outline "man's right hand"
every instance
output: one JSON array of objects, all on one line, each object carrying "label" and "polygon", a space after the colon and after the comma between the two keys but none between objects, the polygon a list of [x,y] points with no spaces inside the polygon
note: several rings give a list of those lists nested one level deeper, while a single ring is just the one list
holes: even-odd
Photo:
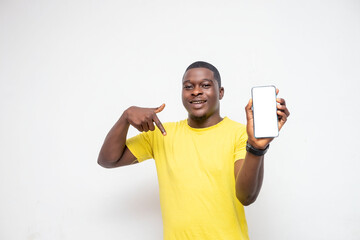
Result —
[{"label": "man's right hand", "polygon": [[154,131],[155,129],[154,122],[165,137],[166,133],[166,132],[162,124],[158,118],[156,114],[160,112],[164,109],[165,105],[166,104],[162,104],[160,107],[156,108],[144,108],[133,106],[129,108],[124,112],[125,114],[126,119],[130,125],[131,124],[134,127],[141,132]]},{"label": "man's right hand", "polygon": [[112,168],[116,167],[129,165],[137,162],[136,158],[126,146],[126,138],[129,126],[130,125],[134,126],[137,129],[142,132],[151,130],[151,131],[155,130],[154,122],[156,124],[164,136],[167,134],[163,126],[159,120],[156,114],[160,112],[164,109],[165,105],[166,104],[162,104],[159,108],[149,108],[131,107],[124,111],[120,118],[111,129],[107,135],[104,142],[99,154],[98,163],[102,166],[108,168]]}]

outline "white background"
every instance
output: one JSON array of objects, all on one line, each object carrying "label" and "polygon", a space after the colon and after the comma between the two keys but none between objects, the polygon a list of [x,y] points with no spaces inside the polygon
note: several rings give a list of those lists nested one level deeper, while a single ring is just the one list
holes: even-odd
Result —
[{"label": "white background", "polygon": [[[155,165],[153,159],[133,166],[108,170],[96,165],[97,154],[108,131],[126,108],[132,105],[156,107],[163,103],[168,104],[159,117],[163,122],[185,119],[187,115],[181,103],[181,78],[186,66],[197,60],[204,60],[214,64],[222,75],[225,96],[221,103],[221,115],[245,123],[244,108],[250,96],[251,86],[274,83],[280,90],[280,96],[286,99],[291,115],[279,138],[274,141],[266,157],[265,177],[262,191],[254,204],[246,208],[250,236],[252,240],[273,239],[281,240],[324,239],[360,239],[359,143],[360,17],[360,2],[356,0],[254,1],[133,1],[47,1],[43,0],[21,1],[0,0],[0,239],[8,240],[69,239],[162,239],[162,226]],[[138,132],[131,128],[130,136]]]}]

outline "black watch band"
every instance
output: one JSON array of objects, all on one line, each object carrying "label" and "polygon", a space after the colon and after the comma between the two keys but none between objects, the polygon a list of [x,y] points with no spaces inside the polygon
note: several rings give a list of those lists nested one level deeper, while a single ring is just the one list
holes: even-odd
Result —
[{"label": "black watch band", "polygon": [[269,143],[265,149],[258,149],[254,147],[247,142],[246,145],[246,151],[251,153],[257,156],[262,156],[268,151],[269,147],[270,144]]}]

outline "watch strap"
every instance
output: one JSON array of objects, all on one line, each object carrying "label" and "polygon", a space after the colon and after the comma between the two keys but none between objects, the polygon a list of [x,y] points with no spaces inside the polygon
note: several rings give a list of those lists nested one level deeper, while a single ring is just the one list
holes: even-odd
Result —
[{"label": "watch strap", "polygon": [[246,151],[251,153],[257,156],[262,156],[268,151],[270,144],[267,145],[265,149],[259,149],[254,147],[250,144],[247,141],[246,146]]}]

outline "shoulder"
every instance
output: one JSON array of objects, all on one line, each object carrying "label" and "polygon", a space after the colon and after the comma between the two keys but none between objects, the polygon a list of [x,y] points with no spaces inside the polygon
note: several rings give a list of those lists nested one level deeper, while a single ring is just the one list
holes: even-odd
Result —
[{"label": "shoulder", "polygon": [[[186,127],[186,120],[180,120],[182,121],[174,122],[168,122],[162,123],[163,126],[167,134],[168,135],[177,131],[178,131],[183,128]],[[152,131],[147,132],[152,135],[154,136],[152,137],[160,137],[162,138],[163,136],[161,132],[158,128],[159,127],[155,127],[155,130],[151,132]]]},{"label": "shoulder", "polygon": [[229,134],[232,134],[232,136],[237,147],[238,146],[245,146],[245,144],[248,138],[246,125],[232,120],[230,119],[228,119],[227,124],[229,130]]},{"label": "shoulder", "polygon": [[225,128],[231,129],[233,131],[246,132],[246,125],[230,119],[230,118],[227,117],[223,120],[225,120],[225,124],[223,124],[227,127]]},{"label": "shoulder", "polygon": [[178,127],[177,126],[179,122],[167,122],[163,123],[164,128],[165,127],[172,128]]},{"label": "shoulder", "polygon": [[164,128],[175,129],[185,127],[187,123],[186,120],[180,120],[182,121],[172,122],[167,122],[163,123]]}]

